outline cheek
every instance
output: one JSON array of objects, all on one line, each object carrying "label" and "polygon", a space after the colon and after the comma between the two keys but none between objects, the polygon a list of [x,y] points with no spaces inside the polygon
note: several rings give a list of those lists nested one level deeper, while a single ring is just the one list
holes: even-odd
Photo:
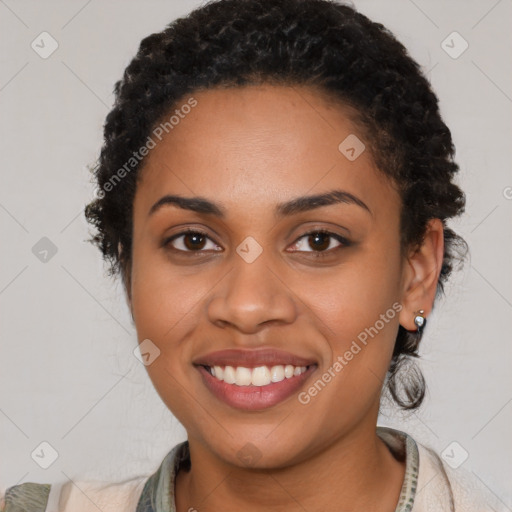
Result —
[{"label": "cheek", "polygon": [[158,262],[154,256],[149,257],[142,252],[134,252],[134,263],[132,269],[132,305],[138,339],[140,343],[150,339],[150,346],[158,355],[146,368],[151,381],[162,400],[181,422],[187,425],[186,417],[183,417],[190,405],[190,397],[187,393],[189,377],[190,360],[192,356],[188,334],[194,329],[201,297],[206,292],[202,289],[207,285],[196,280],[193,286],[177,273],[169,271],[169,267]]},{"label": "cheek", "polygon": [[179,400],[181,383],[185,382],[184,373],[188,361],[180,346],[187,347],[183,342],[187,332],[191,330],[191,320],[196,312],[195,308],[201,290],[193,288],[184,288],[183,284],[153,257],[149,257],[142,251],[135,250],[132,271],[132,309],[139,343],[150,341],[150,345],[158,355],[151,364],[147,365],[146,369],[157,391],[166,404],[169,397],[175,397]]},{"label": "cheek", "polygon": [[356,421],[373,408],[380,398],[382,389],[389,366],[398,329],[398,314],[402,307],[397,298],[393,283],[384,272],[344,274],[343,277],[327,279],[323,282],[317,282],[311,291],[310,301],[305,303],[315,314],[318,330],[322,330],[327,345],[324,350],[325,358],[316,378],[300,397],[301,402],[312,409],[319,429],[325,424],[334,425],[334,432],[339,422],[348,423]]},{"label": "cheek", "polygon": [[399,326],[399,313],[401,309],[399,287],[400,264],[398,249],[391,246],[387,250],[383,248],[367,249],[363,251],[348,264],[340,267],[321,278],[306,280],[300,288],[298,280],[293,288],[310,310],[314,312],[313,316],[328,345],[324,353],[329,354],[324,362],[326,368],[331,367],[341,357],[342,369],[335,373],[343,377],[336,379],[338,383],[347,390],[362,389],[368,388],[369,377],[377,387],[381,384],[387,372]]},{"label": "cheek", "polygon": [[149,243],[141,244],[134,243],[131,287],[132,291],[132,304],[136,326],[140,339],[148,338],[162,341],[177,331],[188,316],[192,316],[206,285],[199,280],[187,281],[186,270],[181,273],[179,268],[172,268],[159,249],[149,248]]},{"label": "cheek", "polygon": [[314,312],[317,317],[328,329],[332,337],[346,339],[348,334],[355,336],[365,328],[374,324],[381,314],[385,314],[400,297],[398,283],[399,278],[398,265],[395,261],[385,260],[379,257],[375,258],[361,257],[359,261],[349,266],[341,266],[322,276],[317,276],[313,279],[306,279],[295,283],[293,288]]}]

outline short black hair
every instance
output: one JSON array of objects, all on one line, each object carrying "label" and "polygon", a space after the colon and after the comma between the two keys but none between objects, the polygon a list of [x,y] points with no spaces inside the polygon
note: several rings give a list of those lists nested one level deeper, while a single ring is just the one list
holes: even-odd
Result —
[{"label": "short black hair", "polygon": [[[437,98],[418,65],[389,30],[345,4],[329,0],[214,0],[171,22],[164,30],[142,39],[137,53],[114,88],[116,104],[106,118],[103,147],[93,173],[100,194],[84,208],[87,221],[97,229],[91,241],[97,245],[110,265],[109,275],[121,274],[126,284],[131,264],[133,202],[139,173],[145,159],[126,165],[159,123],[188,95],[203,89],[265,84],[304,85],[319,89],[355,109],[375,163],[398,189],[402,203],[400,223],[402,254],[421,245],[429,219],[441,218],[444,228],[444,256],[436,293],[437,299],[456,259],[462,260],[467,250],[467,243],[446,225],[446,220],[463,213],[466,196],[453,180],[458,170],[450,131],[441,118]],[[421,336],[400,326],[387,378],[387,387],[396,403],[405,410],[421,406],[425,393],[425,382],[421,372],[412,362],[411,357],[417,357]]]}]

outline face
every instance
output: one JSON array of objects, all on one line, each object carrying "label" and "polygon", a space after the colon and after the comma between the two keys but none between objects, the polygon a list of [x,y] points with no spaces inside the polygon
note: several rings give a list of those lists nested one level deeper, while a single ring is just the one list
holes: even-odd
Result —
[{"label": "face", "polygon": [[374,165],[368,148],[358,155],[365,137],[349,119],[349,111],[311,88],[267,86],[205,90],[192,95],[197,102],[147,155],[134,200],[133,248],[129,295],[138,338],[156,358],[146,368],[160,397],[187,430],[189,440],[213,456],[239,466],[249,459],[257,467],[277,467],[299,462],[348,436],[375,430],[381,391],[399,326],[399,309],[405,286],[399,243],[400,197],[389,181]]}]

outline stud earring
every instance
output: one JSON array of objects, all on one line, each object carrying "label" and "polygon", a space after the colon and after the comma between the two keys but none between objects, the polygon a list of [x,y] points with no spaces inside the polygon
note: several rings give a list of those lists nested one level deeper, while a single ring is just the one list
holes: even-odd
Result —
[{"label": "stud earring", "polygon": [[420,310],[415,313],[414,322],[417,327],[417,334],[421,334],[426,324],[426,319],[424,315],[424,310]]}]

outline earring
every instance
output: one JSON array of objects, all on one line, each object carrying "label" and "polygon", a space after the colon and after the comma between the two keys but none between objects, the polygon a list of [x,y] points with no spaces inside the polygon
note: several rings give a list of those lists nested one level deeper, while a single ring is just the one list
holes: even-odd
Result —
[{"label": "earring", "polygon": [[420,310],[415,313],[414,322],[417,327],[417,334],[421,334],[426,324],[426,319],[424,315],[424,310]]}]

